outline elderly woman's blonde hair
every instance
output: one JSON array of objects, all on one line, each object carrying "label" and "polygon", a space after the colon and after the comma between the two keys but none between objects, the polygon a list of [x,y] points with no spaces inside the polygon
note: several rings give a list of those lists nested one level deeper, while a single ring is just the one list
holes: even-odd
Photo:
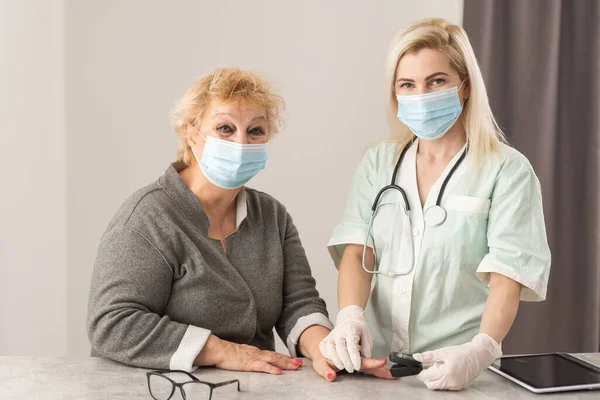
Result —
[{"label": "elderly woman's blonde hair", "polygon": [[483,78],[475,55],[466,33],[462,27],[448,23],[442,19],[424,19],[411,24],[399,32],[393,40],[389,50],[386,64],[385,91],[385,101],[387,105],[388,119],[391,131],[391,139],[399,142],[399,148],[403,148],[414,136],[407,126],[400,122],[397,116],[397,102],[395,91],[396,69],[400,59],[405,53],[416,52],[422,49],[436,49],[441,51],[449,57],[452,68],[456,71],[462,81],[468,78],[470,89],[470,95],[463,108],[462,117],[466,133],[469,150],[468,156],[474,165],[479,165],[484,156],[498,151],[505,138],[495,119],[491,110]]},{"label": "elderly woman's blonde hair", "polygon": [[278,132],[283,120],[284,102],[282,97],[277,94],[271,83],[264,79],[254,72],[241,70],[237,68],[219,68],[213,72],[193,82],[182,98],[177,101],[171,112],[171,118],[172,128],[179,140],[179,148],[177,152],[177,161],[182,161],[188,166],[194,163],[194,156],[187,142],[185,125],[199,126],[204,111],[214,99],[225,102],[234,102],[243,108],[249,106],[265,108],[267,122],[266,133],[269,139]]}]

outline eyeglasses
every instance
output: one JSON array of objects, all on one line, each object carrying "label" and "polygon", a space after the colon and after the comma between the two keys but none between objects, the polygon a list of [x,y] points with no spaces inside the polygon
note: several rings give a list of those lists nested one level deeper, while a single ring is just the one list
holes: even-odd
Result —
[{"label": "eyeglasses", "polygon": [[[156,400],[169,400],[175,392],[176,388],[180,389],[181,395],[184,400],[194,400],[211,400],[214,389],[231,384],[236,383],[238,393],[240,390],[240,384],[238,379],[217,383],[206,382],[200,380],[188,372],[177,370],[159,370],[146,372],[149,391],[152,397]],[[191,380],[183,382],[177,382],[166,375],[169,375],[173,378],[180,378],[182,373]],[[184,391],[184,385],[186,388]]]}]

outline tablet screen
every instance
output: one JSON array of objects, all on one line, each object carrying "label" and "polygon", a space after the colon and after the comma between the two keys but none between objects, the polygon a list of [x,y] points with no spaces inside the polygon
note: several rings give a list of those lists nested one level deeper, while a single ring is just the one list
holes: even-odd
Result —
[{"label": "tablet screen", "polygon": [[541,355],[531,355],[503,358],[494,362],[494,366],[499,370],[533,387],[540,388],[545,388],[591,384],[600,384],[600,372],[570,359],[568,355],[556,354],[543,354]]}]

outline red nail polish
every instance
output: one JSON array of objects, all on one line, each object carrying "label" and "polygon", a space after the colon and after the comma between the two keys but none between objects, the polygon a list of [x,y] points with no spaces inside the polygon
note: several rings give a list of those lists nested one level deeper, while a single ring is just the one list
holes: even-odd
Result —
[{"label": "red nail polish", "polygon": [[333,373],[332,372],[328,372],[327,374],[327,378],[328,380],[332,380],[333,376]]},{"label": "red nail polish", "polygon": [[294,359],[294,357],[290,355],[289,357],[290,359]]},{"label": "red nail polish", "polygon": [[387,359],[385,358],[383,358],[379,361],[385,361],[386,363]]},{"label": "red nail polish", "polygon": [[282,373],[282,369],[278,368],[276,369],[277,373]]},{"label": "red nail polish", "polygon": [[302,364],[302,360],[297,359],[295,360],[291,363],[295,366],[300,366]]}]

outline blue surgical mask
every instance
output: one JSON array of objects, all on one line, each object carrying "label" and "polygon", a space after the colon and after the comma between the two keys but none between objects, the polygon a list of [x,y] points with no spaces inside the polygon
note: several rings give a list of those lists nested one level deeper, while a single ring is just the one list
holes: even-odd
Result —
[{"label": "blue surgical mask", "polygon": [[418,138],[426,140],[434,140],[442,137],[454,124],[458,119],[462,110],[462,106],[458,95],[458,91],[462,85],[461,86],[452,88],[446,90],[419,95],[396,95],[398,103],[398,119],[408,127]]},{"label": "blue surgical mask", "polygon": [[208,180],[215,185],[225,189],[234,189],[245,185],[248,181],[265,168],[267,157],[267,144],[242,144],[219,139],[212,136],[205,137],[201,135],[206,141],[202,157],[200,160],[192,149],[202,171]]}]

